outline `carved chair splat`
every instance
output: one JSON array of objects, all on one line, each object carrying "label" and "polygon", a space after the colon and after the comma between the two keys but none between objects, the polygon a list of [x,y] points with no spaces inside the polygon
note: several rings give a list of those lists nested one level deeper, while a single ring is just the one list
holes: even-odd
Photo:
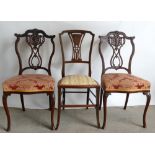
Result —
[{"label": "carved chair splat", "polygon": [[[95,35],[90,31],[80,30],[66,30],[59,34],[62,56],[62,78],[58,83],[58,117],[57,124],[56,128],[58,129],[60,122],[60,116],[62,107],[64,110],[66,106],[67,107],[86,107],[88,110],[88,107],[95,107],[96,109],[96,116],[98,129],[100,127],[99,116],[99,93],[100,87],[98,83],[93,79],[91,77],[91,57],[93,44]],[[65,65],[68,63],[74,64],[76,63],[87,64],[88,66],[88,75],[81,75],[77,74],[73,75],[66,75],[65,70]],[[70,105],[65,103],[65,97],[67,93],[85,93],[87,94],[86,105],[80,105],[78,104],[74,105],[75,104]],[[63,41],[65,33],[69,37],[72,45],[72,56],[70,61],[66,60],[65,56],[66,50],[64,53],[64,48]],[[88,56],[88,60],[84,60],[82,59],[82,55],[81,46],[86,35],[89,35],[91,38],[90,46]],[[89,96],[89,93],[92,93],[94,97],[95,95],[96,100],[96,104],[90,104],[88,103],[92,102]],[[71,88],[82,89],[86,89],[86,91],[67,91],[68,88],[73,89]],[[91,90],[92,88],[96,89],[96,96]],[[61,94],[62,96],[62,102],[61,99]]]},{"label": "carved chair splat", "polygon": [[[126,93],[126,98],[124,108],[125,110],[127,107],[128,100],[129,98],[129,94],[134,93],[143,93],[147,98],[146,106],[145,107],[143,117],[143,126],[145,129],[146,125],[146,115],[147,111],[150,101],[151,97],[150,90],[150,82],[141,78],[135,76],[131,74],[131,67],[132,59],[134,55],[135,51],[135,46],[134,41],[133,41],[135,37],[128,37],[124,32],[116,31],[111,31],[113,32],[109,32],[106,36],[99,36],[100,40],[99,45],[99,53],[101,58],[102,64],[101,85],[100,101],[100,105],[99,109],[101,109],[101,107],[102,103],[103,102],[103,109],[104,115],[103,124],[102,128],[105,128],[106,124],[107,110],[107,100],[108,96],[112,93]],[[121,53],[122,48],[128,40],[131,45],[131,49],[132,48],[127,67],[125,67]],[[106,67],[104,56],[103,47],[103,42],[108,44],[111,47],[112,51],[112,55],[110,59],[110,66]],[[107,73],[107,72],[112,69],[113,69],[117,71],[124,69],[127,73],[128,74],[120,73]],[[102,99],[103,96],[103,101],[102,102]]]},{"label": "carved chair splat", "polygon": [[[24,32],[26,33],[20,34],[15,34],[16,38],[15,46],[15,50],[18,58],[19,64],[19,75],[12,77],[8,79],[3,82],[3,98],[2,96],[4,109],[5,110],[7,118],[7,131],[9,131],[11,127],[11,119],[7,103],[7,97],[12,94],[19,94],[21,99],[22,107],[23,111],[25,111],[24,100],[24,95],[35,94],[43,93],[48,95],[49,97],[49,102],[51,114],[51,129],[54,129],[54,109],[55,105],[54,92],[54,80],[51,75],[51,62],[55,51],[55,47],[54,40],[55,36],[53,35],[47,35],[43,30],[35,29],[31,29]],[[24,67],[22,61],[19,49],[19,43],[22,37],[26,40],[23,40],[27,43],[31,50],[30,55],[27,62],[28,62],[28,66]],[[52,46],[51,51],[51,52],[48,63],[48,67],[46,67],[42,66],[42,62],[43,60],[40,54],[40,47],[43,46],[43,45],[46,40],[50,40]],[[41,69],[46,71],[48,75],[44,74],[23,74],[23,72],[30,69],[35,70]],[[36,62],[38,63],[34,63],[34,61]]]}]

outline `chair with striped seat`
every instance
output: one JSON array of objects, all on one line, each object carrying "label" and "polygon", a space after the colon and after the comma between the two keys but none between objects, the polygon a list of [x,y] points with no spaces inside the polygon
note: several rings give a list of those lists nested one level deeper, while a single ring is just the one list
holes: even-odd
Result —
[{"label": "chair with striped seat", "polygon": [[[59,34],[62,56],[62,79],[59,80],[58,85],[58,117],[57,124],[56,128],[58,129],[60,122],[60,118],[61,108],[65,109],[65,107],[86,107],[88,110],[88,107],[94,107],[96,110],[97,125],[98,129],[100,127],[99,118],[99,93],[100,87],[98,83],[91,77],[91,58],[93,43],[94,39],[94,35],[91,31],[79,30],[66,30]],[[66,63],[67,64],[87,64],[89,69],[88,70],[88,75],[74,74],[70,75],[66,75],[65,70]],[[70,104],[70,105],[65,103],[65,97],[67,93],[86,93],[87,95],[86,104]],[[91,38],[90,41],[90,45],[88,53],[88,60],[83,60],[82,55],[83,54],[81,48],[83,41],[86,36]],[[66,39],[67,38],[71,41],[72,49],[71,47],[72,54],[72,58],[68,61],[66,57],[66,55],[70,52],[67,52],[64,48],[64,42],[67,42]],[[93,102],[92,101],[89,96],[90,92],[91,93],[96,97],[96,104],[89,104],[89,102]],[[73,91],[65,90],[69,88],[70,89],[74,88],[79,89],[86,89],[86,91]],[[96,96],[91,89],[93,89],[92,88],[96,89]],[[62,97],[62,102],[61,99],[61,95]]]}]

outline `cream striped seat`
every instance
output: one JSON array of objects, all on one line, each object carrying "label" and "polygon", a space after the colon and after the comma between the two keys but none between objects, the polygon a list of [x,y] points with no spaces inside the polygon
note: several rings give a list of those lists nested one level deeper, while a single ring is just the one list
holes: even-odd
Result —
[{"label": "cream striped seat", "polygon": [[[59,80],[58,85],[58,111],[57,124],[56,129],[58,129],[60,122],[61,109],[63,108],[64,111],[65,108],[73,108],[86,107],[88,110],[88,107],[93,107],[96,111],[97,127],[99,128],[100,127],[99,116],[99,97],[100,85],[92,78],[91,77],[91,71],[92,73],[91,66],[91,57],[93,44],[95,35],[90,31],[84,30],[63,30],[59,35],[62,57],[62,78]],[[65,67],[67,63],[69,65],[80,64],[85,66],[88,65],[88,71],[86,75],[82,75],[76,72],[74,74],[70,73],[67,75],[65,71]],[[66,104],[66,95],[68,94],[72,95],[70,94],[75,93],[80,95],[81,93],[86,94],[86,105],[84,104]],[[88,49],[85,55],[85,57],[87,53],[87,59],[82,57],[84,53],[83,49],[83,40],[85,40],[84,43],[87,45]],[[66,38],[68,42],[70,39],[70,42],[72,46],[69,46],[69,48],[64,48],[64,44],[65,42],[67,47],[67,45]],[[91,97],[95,97],[96,101],[96,104],[92,102]],[[70,58],[67,56],[71,52],[72,52],[70,56],[72,56]],[[88,44],[85,42],[86,41],[88,41]],[[95,89],[95,94],[94,92]],[[92,94],[91,96],[89,95]],[[79,99],[78,102],[80,101]]]},{"label": "cream striped seat", "polygon": [[84,75],[69,75],[64,77],[59,81],[58,86],[62,87],[60,86],[64,86],[68,87],[66,86],[70,87],[68,86],[75,87],[85,87],[83,86],[90,87],[96,87],[100,85],[92,78],[88,76]]}]

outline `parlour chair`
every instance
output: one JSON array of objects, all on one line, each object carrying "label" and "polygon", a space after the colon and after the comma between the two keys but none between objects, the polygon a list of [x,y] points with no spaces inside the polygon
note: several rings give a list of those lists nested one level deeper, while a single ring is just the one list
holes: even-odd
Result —
[{"label": "parlour chair", "polygon": [[[60,122],[60,118],[61,108],[65,109],[65,107],[71,108],[82,107],[86,107],[88,110],[88,107],[94,107],[96,110],[97,125],[98,129],[100,127],[99,118],[99,97],[100,85],[92,78],[91,77],[91,57],[93,44],[95,35],[90,31],[80,30],[65,30],[59,34],[61,48],[62,56],[62,79],[59,80],[58,85],[58,117],[56,129],[58,129]],[[66,95],[69,93],[84,93],[87,95],[86,104],[66,104],[65,101]],[[84,66],[87,65],[88,69],[88,73],[84,75],[85,74],[76,74],[77,72],[75,74],[67,75],[65,73],[66,64],[74,65],[75,67],[75,64],[80,64]],[[88,52],[87,50],[85,51],[81,50],[83,48],[81,48],[83,41],[86,37],[87,38],[85,44],[90,47],[89,48]],[[66,49],[65,51],[64,48],[64,42],[67,43],[67,39],[69,40],[68,45],[70,41],[70,50]],[[92,99],[91,101],[89,94],[91,93],[96,99],[96,104],[93,104]],[[87,61],[86,58],[83,60],[82,55],[85,52],[85,55],[89,55]],[[91,90],[93,87],[96,91],[96,94]],[[77,90],[81,89],[84,91],[76,91],[72,89],[77,89]],[[70,59],[69,57],[68,59],[66,55],[70,53]],[[86,44],[89,42],[90,40],[90,44]]]},{"label": "parlour chair", "polygon": [[[146,104],[143,115],[143,127],[146,128],[146,115],[150,101],[151,97],[150,90],[150,82],[139,77],[135,76],[131,74],[131,64],[135,51],[135,46],[134,41],[133,41],[135,37],[127,37],[125,33],[117,31],[112,31],[114,32],[110,32],[105,36],[99,36],[100,40],[99,47],[99,53],[101,57],[102,63],[101,85],[100,102],[100,108],[101,110],[102,100],[102,95],[103,97],[103,109],[104,113],[103,115],[104,117],[103,124],[102,128],[104,129],[106,125],[107,109],[107,100],[108,96],[112,93],[124,93],[126,94],[126,98],[124,108],[125,109],[127,108],[128,98],[129,100],[129,95],[133,93],[142,93],[147,96],[146,97],[147,99]],[[121,56],[124,54],[125,56],[128,54],[126,53],[129,49],[132,51],[128,57],[129,58],[125,67],[125,63],[123,60],[125,57]],[[110,57],[110,62],[109,60],[106,64],[107,59],[104,59],[106,54],[105,51],[105,47],[107,50],[109,46],[109,53],[108,53]],[[112,72],[109,73],[110,70],[114,70],[116,71],[116,73]],[[124,70],[126,73],[117,72],[122,70]],[[111,64],[108,67],[107,63]],[[125,44],[129,44],[126,47]],[[111,55],[110,52],[110,48],[111,50]],[[129,47],[130,44],[130,48]]]},{"label": "parlour chair", "polygon": [[[51,114],[51,129],[55,128],[54,127],[54,109],[55,105],[54,92],[54,80],[51,74],[51,63],[55,50],[55,45],[53,39],[56,37],[53,35],[47,35],[43,30],[35,29],[31,29],[24,32],[26,33],[20,34],[15,34],[16,38],[15,46],[15,50],[19,61],[19,74],[4,81],[2,85],[3,85],[3,103],[4,109],[6,113],[7,119],[7,131],[9,131],[11,126],[11,120],[9,111],[7,103],[7,97],[12,94],[19,94],[20,96],[22,106],[22,110],[25,111],[24,100],[24,95],[37,94],[43,93],[48,95],[49,97],[49,102]],[[42,54],[47,51],[40,50],[45,42],[49,41],[51,46],[50,52],[51,51],[48,62],[48,67],[44,67],[43,64],[45,64],[42,58]],[[43,70],[47,73],[45,74],[37,74],[39,73],[31,74],[23,74],[23,72],[29,70]],[[24,52],[26,52],[28,56],[28,60],[26,62],[26,67],[24,67],[23,58],[21,57]],[[25,50],[21,50],[21,45],[27,49],[27,51]]]}]

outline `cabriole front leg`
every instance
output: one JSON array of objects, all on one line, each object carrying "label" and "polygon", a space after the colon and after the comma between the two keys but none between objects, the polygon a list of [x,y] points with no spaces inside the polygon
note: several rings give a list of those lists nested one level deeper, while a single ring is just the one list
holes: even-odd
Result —
[{"label": "cabriole front leg", "polygon": [[11,127],[11,122],[9,110],[7,104],[7,98],[9,94],[5,93],[3,93],[2,101],[3,99],[2,103],[3,101],[3,105],[7,118],[7,129],[5,130],[9,131]]},{"label": "cabriole front leg", "polygon": [[127,93],[126,96],[125,105],[124,106],[124,110],[126,110],[129,97],[129,93]]},{"label": "cabriole front leg", "polygon": [[97,123],[97,127],[100,128],[99,114],[99,98],[100,88],[96,88],[96,113]]},{"label": "cabriole front leg", "polygon": [[20,97],[22,106],[22,110],[25,111],[24,98],[23,94],[20,94]]},{"label": "cabriole front leg", "polygon": [[104,129],[106,125],[107,113],[107,99],[110,94],[111,93],[104,92],[103,99],[103,116],[104,116],[103,120],[103,124],[102,129]]},{"label": "cabriole front leg", "polygon": [[50,100],[50,104],[51,118],[51,130],[55,129],[54,128],[54,112],[55,104],[55,100],[54,93],[53,93],[49,95]]},{"label": "cabriole front leg", "polygon": [[146,104],[143,115],[143,127],[146,128],[146,114],[150,103],[151,97],[151,96],[150,92],[145,92],[142,94],[146,95],[147,100],[146,103]]}]

